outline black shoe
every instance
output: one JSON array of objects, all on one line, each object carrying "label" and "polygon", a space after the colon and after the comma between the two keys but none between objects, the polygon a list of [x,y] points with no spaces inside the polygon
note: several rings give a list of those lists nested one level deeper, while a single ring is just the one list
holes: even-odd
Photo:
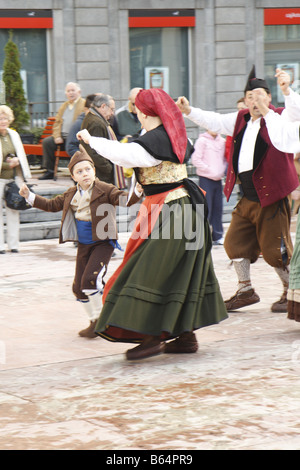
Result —
[{"label": "black shoe", "polygon": [[6,253],[5,250],[1,250],[0,253],[1,254],[5,254]]},{"label": "black shoe", "polygon": [[18,249],[13,249],[12,248],[11,253],[18,253],[19,252]]},{"label": "black shoe", "polygon": [[45,174],[38,178],[39,180],[43,180],[54,179],[54,172],[50,171],[47,171]]}]

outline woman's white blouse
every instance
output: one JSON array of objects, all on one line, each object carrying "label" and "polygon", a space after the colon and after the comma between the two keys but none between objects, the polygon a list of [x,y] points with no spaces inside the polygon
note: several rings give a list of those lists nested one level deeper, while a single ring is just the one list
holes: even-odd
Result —
[{"label": "woman's white blouse", "polygon": [[143,167],[145,168],[155,166],[160,164],[162,160],[158,160],[151,155],[139,144],[133,142],[131,143],[123,143],[116,141],[109,140],[105,138],[97,137],[91,137],[89,143],[90,147],[94,149],[99,154],[113,163],[126,168],[132,168]]}]

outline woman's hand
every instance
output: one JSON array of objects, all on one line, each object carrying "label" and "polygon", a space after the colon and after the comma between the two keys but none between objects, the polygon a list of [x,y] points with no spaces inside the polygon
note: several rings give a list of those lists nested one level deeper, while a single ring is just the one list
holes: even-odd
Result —
[{"label": "woman's hand", "polygon": [[136,188],[135,188],[137,192],[141,194],[143,192],[143,188],[140,183],[136,183]]},{"label": "woman's hand", "polygon": [[87,130],[88,129],[84,129],[80,131],[76,134],[77,139],[80,140],[84,141],[86,144],[90,144],[89,143],[91,136]]},{"label": "woman's hand", "polygon": [[9,157],[6,161],[9,165],[10,168],[14,168],[20,165],[18,157]]},{"label": "woman's hand", "polygon": [[21,187],[19,191],[19,194],[26,199],[28,199],[30,193],[29,189],[25,183],[21,186]]}]

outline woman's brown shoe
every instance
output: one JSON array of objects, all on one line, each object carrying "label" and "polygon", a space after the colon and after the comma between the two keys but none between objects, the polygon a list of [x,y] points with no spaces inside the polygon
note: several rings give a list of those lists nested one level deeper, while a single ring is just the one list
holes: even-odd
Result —
[{"label": "woman's brown shoe", "polygon": [[186,332],[181,335],[176,339],[168,343],[166,343],[165,352],[166,353],[176,354],[185,353],[193,353],[197,352],[198,348],[198,343],[195,334],[191,332]]},{"label": "woman's brown shoe", "polygon": [[147,336],[143,341],[143,342],[134,348],[127,351],[126,356],[127,360],[138,360],[143,359],[164,353],[165,347],[165,343],[162,343],[158,337],[152,336]]}]

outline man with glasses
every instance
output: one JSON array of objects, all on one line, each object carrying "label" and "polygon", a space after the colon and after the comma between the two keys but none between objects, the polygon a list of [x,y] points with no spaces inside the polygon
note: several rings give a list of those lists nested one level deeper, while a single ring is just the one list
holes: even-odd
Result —
[{"label": "man with glasses", "polygon": [[[81,129],[87,129],[92,136],[103,137],[112,140],[116,138],[110,125],[110,121],[114,115],[115,109],[115,104],[114,100],[111,96],[101,93],[95,96],[95,98],[88,113],[83,120]],[[108,160],[104,158],[95,151],[88,145],[83,142],[80,142],[94,162],[97,177],[102,181],[108,183],[115,184],[114,169],[114,165]]]},{"label": "man with glasses", "polygon": [[135,99],[137,95],[141,88],[134,88],[130,90],[127,104],[117,110],[115,114],[113,126],[112,126],[118,140],[120,141],[125,138],[129,141],[133,139],[133,138],[137,138],[140,133],[141,129],[141,125],[137,117],[137,113],[135,105]]}]

